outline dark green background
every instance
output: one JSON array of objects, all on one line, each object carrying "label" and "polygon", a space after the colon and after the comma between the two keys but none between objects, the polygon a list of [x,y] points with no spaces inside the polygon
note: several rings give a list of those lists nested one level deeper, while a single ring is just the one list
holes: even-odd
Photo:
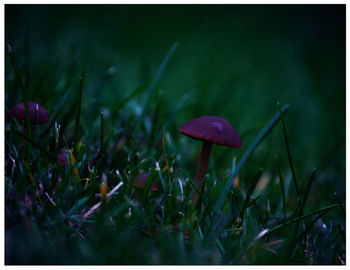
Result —
[{"label": "dark green background", "polygon": [[[235,126],[242,137],[243,145],[248,146],[271,116],[277,112],[276,102],[292,105],[285,119],[293,158],[298,176],[302,182],[307,180],[314,166],[319,170],[317,192],[314,199],[318,200],[318,194],[331,194],[335,191],[344,196],[345,187],[345,5],[14,5],[5,5],[5,42],[12,44],[32,100],[42,104],[52,112],[57,101],[67,89],[70,81],[78,77],[82,70],[86,72],[86,90],[83,97],[82,114],[83,140],[88,143],[93,134],[98,132],[100,110],[106,110],[107,128],[113,129],[115,104],[136,87],[153,77],[164,56],[174,42],[178,42],[179,46],[162,75],[153,97],[149,110],[154,110],[157,102],[161,103],[160,110],[159,130],[164,125],[174,141],[183,140],[190,147],[197,145],[197,150],[186,149],[193,156],[198,157],[199,144],[178,134],[176,128],[185,121],[205,114],[222,116]],[[281,157],[281,165],[288,171],[288,164],[281,125],[277,127],[256,152],[246,168],[272,167],[275,155]],[[222,175],[230,170],[232,157],[241,155],[245,149],[237,150],[215,147],[213,152],[216,167]],[[19,88],[10,83],[14,75],[6,55],[6,106],[10,108],[22,99]],[[132,113],[136,112],[144,97],[140,96],[131,102],[126,109]],[[175,116],[175,121],[169,122],[169,116]],[[194,173],[194,165],[188,168]]]}]

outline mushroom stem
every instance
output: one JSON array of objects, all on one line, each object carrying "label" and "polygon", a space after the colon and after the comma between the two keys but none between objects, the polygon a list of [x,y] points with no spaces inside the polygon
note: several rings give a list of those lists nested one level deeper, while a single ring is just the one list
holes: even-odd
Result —
[{"label": "mushroom stem", "polygon": [[[212,143],[207,141],[203,141],[202,152],[201,151],[200,161],[195,180],[194,184],[198,189],[199,193],[204,185],[199,186],[202,180],[205,176],[208,166],[210,155],[212,147]],[[194,207],[199,195],[198,193],[195,193],[192,199],[192,207]]]}]

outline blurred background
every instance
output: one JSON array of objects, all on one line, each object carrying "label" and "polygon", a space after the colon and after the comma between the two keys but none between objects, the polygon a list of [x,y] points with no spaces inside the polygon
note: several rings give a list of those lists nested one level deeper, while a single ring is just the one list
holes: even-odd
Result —
[{"label": "blurred background", "polygon": [[[213,152],[216,173],[221,178],[230,172],[233,157],[240,157],[270,118],[277,113],[277,102],[291,105],[285,118],[289,141],[297,176],[304,188],[315,166],[318,171],[316,184],[312,186],[310,201],[318,202],[335,192],[345,200],[345,5],[5,5],[5,43],[12,45],[23,76],[26,89],[30,92],[30,100],[38,102],[52,112],[57,102],[71,87],[75,89],[78,76],[84,71],[86,75],[81,121],[83,141],[88,144],[98,139],[100,111],[105,111],[106,129],[117,129],[117,104],[134,89],[153,78],[158,68],[170,47],[177,41],[178,47],[165,69],[153,94],[148,108],[149,116],[158,111],[157,129],[160,133],[155,137],[160,139],[164,128],[174,145],[169,145],[169,152],[183,154],[177,166],[186,168],[194,175],[197,166],[200,143],[180,135],[176,128],[187,120],[204,115],[215,115],[224,117],[236,128],[242,138],[244,148],[239,150],[215,146]],[[287,172],[289,167],[282,128],[279,124],[257,150],[242,172],[242,175],[260,167],[273,168],[276,155],[283,170]],[[6,107],[10,109],[21,100],[21,93],[15,82],[11,64],[6,53]],[[141,94],[126,105],[123,115],[138,114],[144,98]],[[66,104],[75,102],[73,98],[69,98]],[[63,110],[69,111],[71,106],[66,105]]]}]

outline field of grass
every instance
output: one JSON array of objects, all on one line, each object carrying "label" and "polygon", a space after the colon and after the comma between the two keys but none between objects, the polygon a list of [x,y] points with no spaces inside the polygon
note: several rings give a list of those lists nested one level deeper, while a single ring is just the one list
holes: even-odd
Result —
[{"label": "field of grass", "polygon": [[[5,264],[301,264],[345,264],[345,5],[40,5],[5,5]],[[193,184],[203,143],[180,134],[177,130],[181,124],[202,115],[216,115],[224,118],[236,128],[244,146],[240,149],[213,145],[208,171],[196,206],[192,208],[191,199],[196,190]],[[41,126],[13,118],[10,113],[15,105],[26,100],[38,103],[48,111],[50,122]],[[145,172],[151,175],[144,190],[133,186],[136,176]],[[66,159],[62,166],[57,158],[60,152]],[[150,191],[152,181],[156,182],[159,191]]]}]

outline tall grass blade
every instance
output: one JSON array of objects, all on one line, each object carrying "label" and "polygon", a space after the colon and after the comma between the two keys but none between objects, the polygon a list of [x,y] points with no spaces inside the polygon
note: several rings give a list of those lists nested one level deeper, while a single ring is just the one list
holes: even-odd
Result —
[{"label": "tall grass blade", "polygon": [[81,76],[80,75],[80,80],[78,92],[77,103],[76,115],[75,120],[74,138],[73,151],[74,155],[76,155],[76,151],[78,136],[80,120],[81,109],[82,95],[83,83],[85,75],[83,72]]},{"label": "tall grass blade", "polygon": [[102,111],[100,115],[101,124],[100,129],[101,127],[100,140],[100,148],[102,154],[104,150],[104,115]]},{"label": "tall grass blade", "polygon": [[152,94],[154,89],[158,82],[164,70],[172,56],[176,50],[178,46],[178,44],[176,41],[171,47],[167,53],[161,64],[158,69],[152,82],[152,83],[146,91],[145,96],[145,100],[142,111],[142,116],[144,112],[146,107],[147,107]]},{"label": "tall grass blade", "polygon": [[247,208],[248,205],[251,199],[251,197],[256,186],[258,182],[261,177],[263,170],[264,169],[260,168],[255,175],[249,186],[247,194],[242,208],[240,212],[240,217],[242,221],[244,217],[244,213]]},{"label": "tall grass blade", "polygon": [[[216,212],[220,212],[218,210],[222,207],[224,200],[231,187],[234,180],[250,157],[255,150],[264,139],[271,131],[278,122],[281,116],[278,112],[262,130],[251,144],[247,150],[245,152],[238,164],[234,172],[228,180],[224,189],[221,193],[217,202],[214,208]],[[282,108],[281,113],[285,114],[289,108],[288,104]]]},{"label": "tall grass blade", "polygon": [[140,117],[138,122],[135,128],[135,132],[133,133],[137,134],[143,120],[144,114],[149,102],[155,87],[157,84],[164,70],[172,56],[177,48],[178,44],[176,41],[171,47],[167,53],[160,66],[159,67],[151,84],[146,91],[144,101],[145,99],[142,109]]},{"label": "tall grass blade", "polygon": [[302,208],[304,208],[306,203],[307,198],[311,187],[311,185],[315,176],[316,172],[316,168],[313,168],[313,170],[311,176],[309,180],[308,185],[305,192],[302,204]]},{"label": "tall grass blade", "polygon": [[90,167],[93,167],[101,156],[103,155],[104,147],[104,116],[103,112],[101,112],[100,117],[101,124],[100,125],[101,129],[100,134],[100,148],[97,154],[93,160],[90,165]]},{"label": "tall grass blade", "polygon": [[285,192],[284,183],[284,179],[283,177],[278,163],[277,160],[276,161],[278,168],[278,173],[280,181],[281,193],[282,193],[283,207],[283,221],[285,224],[286,220],[286,203]]},{"label": "tall grass blade", "polygon": [[294,168],[290,149],[285,124],[281,110],[279,102],[278,101],[277,105],[280,116],[283,129],[283,131],[286,147],[288,158],[289,163],[291,170],[295,188],[298,202],[298,204],[297,204],[300,208],[300,213],[303,214],[303,209],[301,200],[300,193],[298,185]]}]

